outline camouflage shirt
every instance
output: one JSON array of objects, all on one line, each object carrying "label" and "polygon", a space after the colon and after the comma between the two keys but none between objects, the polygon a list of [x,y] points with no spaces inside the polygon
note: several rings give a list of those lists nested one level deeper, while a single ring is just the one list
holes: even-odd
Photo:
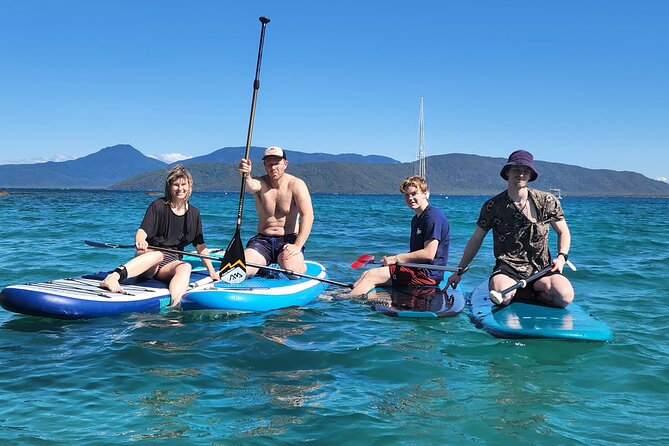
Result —
[{"label": "camouflage shirt", "polygon": [[530,221],[516,206],[508,195],[506,190],[483,203],[477,225],[486,232],[492,229],[493,233],[494,255],[498,263],[504,263],[524,277],[550,264],[551,258],[548,246],[548,234],[551,220],[558,221],[564,219],[564,214],[559,201],[551,193],[528,189],[529,198],[533,201],[537,211],[537,222]]}]

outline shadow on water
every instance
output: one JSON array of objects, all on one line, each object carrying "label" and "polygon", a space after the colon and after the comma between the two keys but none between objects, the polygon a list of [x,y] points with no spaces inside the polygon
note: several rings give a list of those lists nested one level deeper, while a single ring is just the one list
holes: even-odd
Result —
[{"label": "shadow on water", "polygon": [[15,315],[2,322],[0,329],[25,333],[63,333],[68,329],[72,327],[84,326],[90,324],[90,320],[63,320],[31,316]]}]

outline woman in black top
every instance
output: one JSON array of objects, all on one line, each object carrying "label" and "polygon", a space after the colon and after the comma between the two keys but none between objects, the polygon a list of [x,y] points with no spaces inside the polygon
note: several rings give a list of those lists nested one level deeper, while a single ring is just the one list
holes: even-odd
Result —
[{"label": "woman in black top", "polygon": [[[168,174],[165,185],[165,196],[152,202],[149,206],[142,222],[135,235],[136,256],[107,275],[99,285],[113,292],[123,292],[120,282],[129,277],[141,276],[145,278],[153,277],[167,283],[171,294],[171,306],[177,306],[188,287],[190,281],[191,265],[182,261],[180,255],[161,251],[150,250],[149,246],[182,250],[188,245],[192,243],[198,253],[208,255],[202,232],[202,224],[199,210],[188,202],[192,192],[192,175],[181,165],[176,165]],[[201,259],[213,280],[219,280],[219,274],[208,259]]]}]

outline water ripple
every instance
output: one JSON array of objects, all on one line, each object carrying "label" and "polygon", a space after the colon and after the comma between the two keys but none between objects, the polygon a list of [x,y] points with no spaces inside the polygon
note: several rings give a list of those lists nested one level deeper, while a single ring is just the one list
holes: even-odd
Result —
[{"label": "water ripple", "polygon": [[[373,313],[361,302],[341,299],[342,291],[334,287],[307,307],[238,316],[191,312],[144,313],[87,321],[62,321],[0,313],[1,406],[0,439],[4,444],[125,444],[136,441],[151,444],[293,444],[306,441],[322,444],[463,444],[575,445],[662,444],[669,435],[669,415],[665,396],[669,390],[669,312],[662,299],[669,294],[668,200],[640,199],[584,199],[566,197],[563,201],[574,240],[570,256],[580,269],[569,273],[580,304],[613,327],[615,338],[608,344],[496,339],[473,326],[466,316],[430,321],[408,321]],[[28,191],[4,198],[5,236],[0,241],[5,260],[0,267],[0,285],[50,279],[112,268],[129,255],[121,250],[98,250],[82,245],[83,238],[127,244],[152,197],[134,193],[94,191]],[[410,216],[399,196],[355,197],[359,215],[352,216],[348,197],[314,196],[317,220],[307,248],[308,257],[324,263],[333,279],[350,282],[360,274],[348,265],[362,253],[383,254],[406,250]],[[202,211],[209,246],[225,246],[235,228],[236,196],[196,193],[192,200]],[[445,210],[452,224],[452,257],[459,258],[472,229],[483,197],[434,197],[433,202]],[[469,290],[489,274],[493,257],[488,239],[462,283]],[[243,238],[248,238],[256,226],[253,209],[246,208]],[[54,199],[59,202],[59,214],[53,210]],[[341,224],[342,216],[356,224]]]}]

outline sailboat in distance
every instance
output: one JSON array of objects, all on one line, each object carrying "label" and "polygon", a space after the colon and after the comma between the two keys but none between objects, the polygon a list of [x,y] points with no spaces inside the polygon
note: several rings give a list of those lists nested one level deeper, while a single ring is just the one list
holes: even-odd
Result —
[{"label": "sailboat in distance", "polygon": [[420,99],[419,120],[419,127],[417,160],[414,166],[414,174],[422,177],[427,180],[426,173],[425,147],[424,142],[424,116],[423,99],[422,95]]}]

